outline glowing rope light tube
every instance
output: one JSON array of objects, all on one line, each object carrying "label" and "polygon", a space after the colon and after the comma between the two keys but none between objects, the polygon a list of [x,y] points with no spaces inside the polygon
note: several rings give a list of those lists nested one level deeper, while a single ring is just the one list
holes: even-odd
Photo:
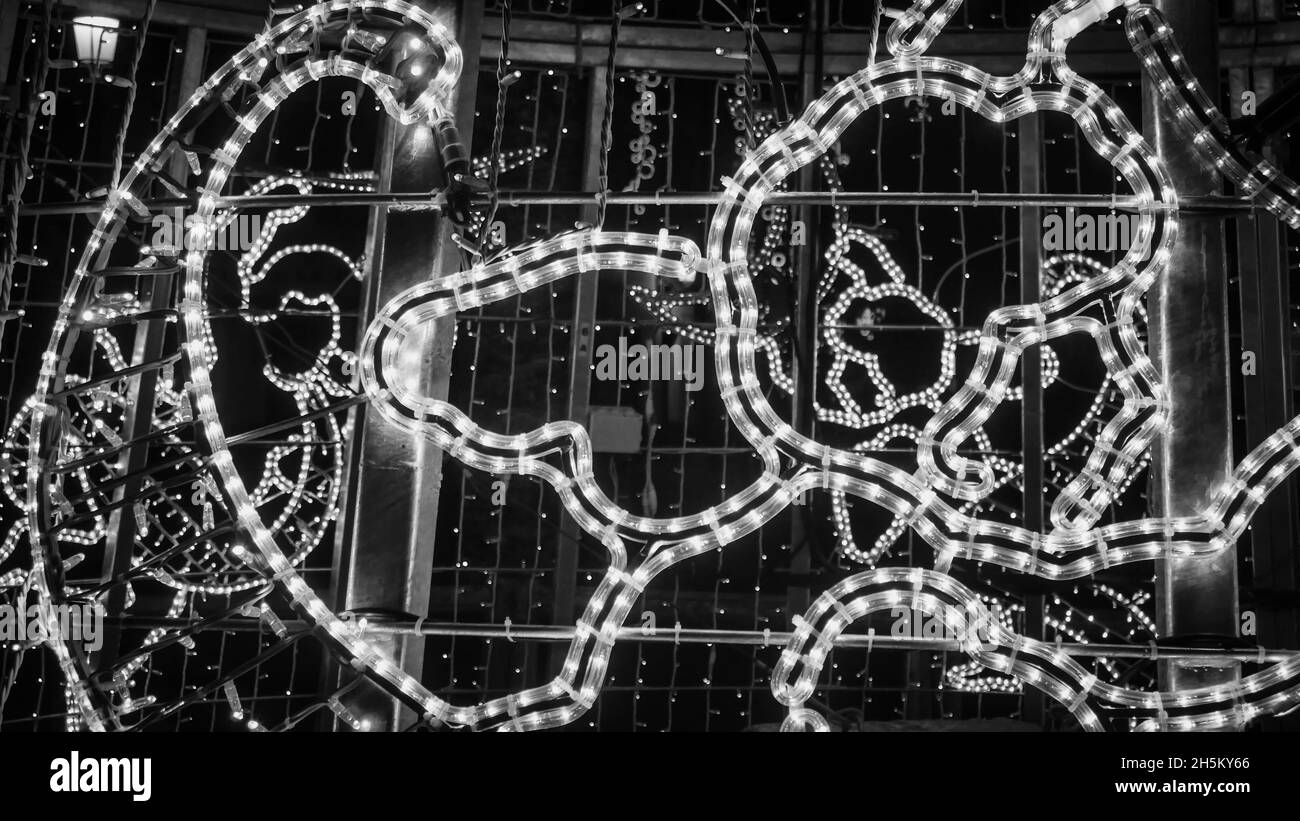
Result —
[{"label": "glowing rope light tube", "polygon": [[1008,673],[1048,694],[1068,709],[1086,730],[1103,730],[1098,712],[1118,709],[1140,730],[1208,730],[1239,726],[1256,717],[1287,711],[1300,704],[1300,669],[1291,662],[1280,663],[1235,685],[1182,690],[1175,693],[1136,691],[1103,682],[1053,645],[1017,635],[989,612],[974,594],[950,576],[916,568],[888,568],[859,573],[835,585],[816,600],[806,615],[797,621],[795,632],[774,669],[772,687],[776,699],[798,712],[811,694],[834,641],[850,624],[874,612],[904,606],[939,618],[975,662],[986,668]]},{"label": "glowing rope light tube", "polygon": [[1208,167],[1230,179],[1244,196],[1261,202],[1265,208],[1294,229],[1300,229],[1300,186],[1264,157],[1248,149],[1234,136],[1226,119],[1187,66],[1175,39],[1175,34],[1160,11],[1147,5],[1129,10],[1126,20],[1126,31],[1132,47],[1159,90],[1162,98],[1173,111],[1175,123]]}]

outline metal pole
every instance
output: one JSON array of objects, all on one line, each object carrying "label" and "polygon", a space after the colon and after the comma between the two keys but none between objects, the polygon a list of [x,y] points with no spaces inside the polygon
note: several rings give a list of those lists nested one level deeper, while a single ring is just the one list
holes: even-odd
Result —
[{"label": "metal pole", "polygon": [[[1032,531],[1044,531],[1044,496],[1043,429],[1044,399],[1040,346],[1029,349],[1021,358],[1022,404],[1022,490],[1024,526]],[[1023,305],[1041,302],[1042,234],[1041,208],[1026,206],[1019,209],[1020,227],[1020,300]],[[1018,121],[1019,189],[1022,194],[1036,195],[1042,192],[1043,148],[1042,115],[1032,114]],[[1031,638],[1042,640],[1044,603],[1042,594],[1027,594],[1024,599],[1025,613],[1024,634]],[[1044,697],[1037,688],[1027,685],[1023,688],[1022,719],[1042,726],[1044,719]]]},{"label": "metal pole", "polygon": [[[573,330],[569,354],[570,378],[568,418],[585,426],[588,422],[599,272],[591,271],[579,274],[575,281]],[[582,530],[567,512],[562,515],[556,542],[556,573],[552,622],[563,625],[573,621],[575,611],[579,548]],[[587,128],[584,140],[583,186],[594,190],[599,184],[604,107],[609,83],[613,81],[604,65],[592,70],[586,106]],[[597,218],[594,199],[583,209],[582,220],[593,224]],[[564,657],[558,653],[549,661],[553,673],[558,672]]]},{"label": "metal pole", "polygon": [[[1242,382],[1245,402],[1246,448],[1253,448],[1294,416],[1289,287],[1287,275],[1285,229],[1275,217],[1267,214],[1235,221],[1240,289]],[[1249,540],[1252,569],[1251,600],[1242,605],[1255,614],[1254,638],[1262,644],[1295,648],[1300,632],[1293,592],[1300,577],[1295,542],[1295,482],[1289,479],[1265,501],[1252,523]],[[1246,91],[1254,93],[1258,104],[1271,96],[1275,86],[1275,71],[1270,67],[1230,69],[1230,98],[1233,116],[1241,116]],[[1236,3],[1233,19],[1249,23],[1256,13],[1253,2]],[[1300,729],[1300,715],[1264,720],[1283,729]],[[1271,11],[1260,8],[1261,17]]]},{"label": "metal pole", "polygon": [[[617,67],[624,70],[656,70],[713,77],[737,74],[741,64],[736,50],[717,52],[717,31],[634,19],[624,26]],[[609,34],[609,24],[595,21],[577,22],[540,16],[532,18],[517,17],[512,28],[512,63],[546,68],[589,67],[604,63]],[[1277,21],[1279,0],[1254,0],[1262,8],[1273,7],[1271,17],[1262,11],[1256,24],[1223,26],[1220,40],[1224,66],[1244,66],[1264,59],[1276,65],[1295,65],[1299,51],[1292,20]],[[943,33],[943,56],[976,62],[982,69],[998,74],[1013,73],[1024,65],[1025,31],[950,28]],[[194,0],[159,3],[154,20],[160,25],[201,27],[213,32],[253,36],[264,28],[264,3],[242,0],[253,14]],[[1086,76],[1113,75],[1131,65],[1131,50],[1121,30],[1092,28],[1082,34],[1071,57],[1072,68]],[[861,31],[827,33],[823,39],[826,74],[844,76],[862,68],[866,45]],[[782,76],[793,77],[799,70],[801,55],[800,33],[792,28],[789,33],[769,29],[763,33]],[[60,0],[61,7],[127,19],[139,19],[146,0]],[[485,18],[483,58],[494,61],[500,53],[500,17],[495,11]],[[16,4],[19,0],[0,0],[0,7]],[[854,0],[858,7],[870,0]],[[591,6],[603,10],[603,3]]]},{"label": "metal pole", "polygon": [[[774,204],[820,206],[849,206],[1014,207],[1018,206],[1100,208],[1137,212],[1142,203],[1134,196],[1028,194],[1018,193],[1009,194],[855,191],[841,192],[794,191],[770,193],[765,201]],[[365,206],[403,211],[441,211],[446,203],[443,192],[391,192],[319,193],[300,195],[236,195],[216,198],[217,208],[286,208],[303,204],[312,208]],[[606,199],[611,206],[706,206],[719,204],[727,195],[722,192],[669,193],[647,192],[611,192]],[[599,193],[591,191],[501,191],[498,203],[500,207],[544,206],[593,206]],[[1179,202],[1182,217],[1263,213],[1264,209],[1246,198],[1214,197],[1185,197]],[[97,213],[105,207],[102,200],[69,203],[35,203],[19,207],[21,217]],[[192,199],[161,198],[142,201],[142,207],[152,211],[166,211],[194,206]],[[474,205],[487,205],[486,194],[470,197]],[[1151,210],[1163,210],[1159,203],[1146,206]]]},{"label": "metal pole", "polygon": [[[809,202],[803,202],[791,209],[792,225],[804,224],[805,244],[792,249],[793,271],[799,293],[794,307],[795,355],[792,360],[792,370],[795,387],[791,415],[794,428],[803,435],[812,436],[814,419],[812,411],[816,379],[815,362],[817,309],[812,296],[819,254],[816,242],[821,235],[820,214]],[[787,620],[802,615],[809,607],[812,564],[807,523],[808,507],[802,504],[791,508],[791,551],[787,592]],[[822,63],[819,55],[802,61],[801,98],[806,106],[819,95]],[[819,0],[808,0],[809,25],[813,27],[808,40],[813,41],[822,34],[826,4]],[[797,185],[800,193],[814,194],[817,184],[815,165],[809,164],[799,170]]]},{"label": "metal pole", "polygon": [[[129,505],[114,510],[109,518],[101,578],[112,581],[131,567],[137,531],[134,511]],[[144,437],[152,430],[159,377],[155,371],[129,377],[123,425],[126,440],[134,442]],[[205,29],[191,28],[185,34],[185,55],[176,99],[184,100],[192,95],[202,81],[207,39]],[[163,356],[168,328],[168,322],[159,318],[141,321],[136,328],[131,362],[135,364],[154,362]],[[130,499],[142,493],[144,479],[142,473],[149,461],[150,443],[146,442],[124,450],[117,464],[119,476],[136,476],[123,484],[113,502]],[[146,311],[162,310],[172,305],[173,275],[147,277],[142,286],[142,301]],[[109,626],[105,631],[101,649],[96,658],[97,666],[102,667],[116,658],[121,631]],[[106,605],[108,613],[121,613],[126,603],[126,584],[117,584],[109,589]],[[187,161],[178,154],[171,163],[167,173],[182,183],[188,179],[190,171]]]},{"label": "metal pole", "polygon": [[[1171,401],[1169,423],[1153,449],[1151,472],[1153,512],[1161,516],[1196,515],[1232,469],[1226,263],[1223,226],[1220,221],[1183,220],[1169,266],[1147,296],[1151,352]],[[1175,559],[1156,563],[1157,626],[1161,637],[1203,635],[1231,638],[1237,634],[1237,551],[1227,550],[1212,559]],[[1143,78],[1144,132],[1165,164],[1180,195],[1201,196],[1219,193],[1220,179],[1200,162],[1176,128],[1158,89]],[[1156,0],[1179,37],[1189,64],[1213,99],[1218,97],[1217,3],[1211,0]],[[1237,662],[1172,662],[1160,664],[1161,689],[1176,690],[1235,681],[1241,676]]]},{"label": "metal pole", "polygon": [[[491,623],[483,624],[445,623],[400,619],[366,623],[365,632],[372,637],[413,635],[508,640],[524,642],[570,642],[577,632],[575,627]],[[792,639],[795,633],[716,629],[661,628],[651,631],[638,625],[620,627],[614,637],[619,641],[685,644],[720,644],[736,646],[781,647]],[[951,639],[842,632],[833,642],[836,647],[887,650],[918,650],[958,652],[964,650],[959,642]],[[1277,663],[1300,657],[1300,650],[1283,649],[1226,651],[1191,647],[1159,647],[1159,659],[1212,660],[1235,660],[1256,663]],[[1073,658],[1151,658],[1154,650],[1148,645],[1089,643],[1064,643],[1051,647]],[[118,616],[105,618],[105,624],[129,625],[133,629],[162,629],[174,631],[194,627],[190,619],[147,616]],[[264,632],[265,626],[256,619],[233,618],[211,623],[202,631],[241,632]],[[311,630],[313,626],[305,621],[288,619],[282,621],[292,636]]]},{"label": "metal pole", "polygon": [[[3,132],[0,132],[0,151],[8,151],[10,147],[9,142],[17,119],[16,115],[21,95],[16,84],[11,90],[8,81],[9,68],[17,43],[18,2],[13,2],[0,5],[0,54],[5,55],[0,61],[0,110],[5,112]],[[0,191],[4,190],[4,183],[9,169],[7,163],[13,159],[16,173],[18,155],[0,154]]]},{"label": "metal pole", "polygon": [[[423,437],[411,437],[377,415],[358,410],[349,456],[349,504],[339,536],[341,598],[344,610],[383,609],[420,615],[428,612],[431,591],[442,453]],[[454,224],[433,213],[381,210],[372,211],[368,254],[370,265],[365,321],[397,294],[418,283],[460,270],[459,250],[451,238]],[[386,119],[378,162],[380,193],[427,195],[442,178],[440,147],[428,122],[403,126]],[[457,121],[463,142],[472,140],[484,0],[428,0],[420,3],[457,34],[466,66],[456,93]],[[425,329],[420,388],[426,395],[445,400],[448,392],[455,317],[443,317]],[[347,698],[352,709],[366,714],[375,729],[396,730],[418,719],[408,708],[374,688],[357,690]],[[385,647],[405,672],[418,679],[423,673],[424,643],[422,636],[407,636]]]},{"label": "metal pole", "polygon": [[[17,42],[16,38],[19,2],[8,2],[0,6],[0,52],[5,55],[4,59],[0,59],[0,94],[7,92],[8,76],[10,57],[13,53],[13,47]],[[14,94],[15,105],[18,95]]]}]

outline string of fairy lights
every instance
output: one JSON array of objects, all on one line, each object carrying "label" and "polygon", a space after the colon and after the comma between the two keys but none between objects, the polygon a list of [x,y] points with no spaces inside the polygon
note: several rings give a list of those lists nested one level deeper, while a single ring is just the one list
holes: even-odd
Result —
[{"label": "string of fairy lights", "polygon": [[[102,463],[125,447],[80,408],[120,409],[125,399],[102,390],[130,378],[167,374],[176,410],[159,430],[193,426],[198,467],[205,498],[181,537],[213,543],[197,562],[210,578],[237,567],[264,596],[273,583],[352,666],[420,710],[429,722],[528,731],[571,723],[596,704],[619,631],[643,590],[671,566],[729,545],[762,527],[807,492],[822,490],[879,506],[935,550],[935,569],[872,567],[831,586],[801,617],[772,675],[772,694],[791,710],[785,729],[826,727],[825,719],[806,707],[838,635],[873,612],[902,606],[933,615],[957,633],[972,664],[1043,690],[1088,729],[1104,729],[1103,711],[1118,709],[1136,729],[1204,729],[1241,724],[1300,704],[1300,658],[1283,661],[1233,683],[1175,692],[1136,691],[1102,681],[1056,646],[1022,636],[980,596],[947,572],[954,561],[978,562],[1049,580],[1083,579],[1105,568],[1145,561],[1214,555],[1232,546],[1263,501],[1300,463],[1300,419],[1292,421],[1242,460],[1200,516],[1097,524],[1140,466],[1169,409],[1167,396],[1139,338],[1142,296],[1166,268],[1178,227],[1179,198],[1161,163],[1106,92],[1071,69],[1064,53],[1072,36],[1126,3],[1116,0],[1063,0],[1042,14],[1031,33],[1024,68],[1002,77],[926,53],[961,2],[921,0],[894,18],[885,42],[892,56],[838,82],[790,123],[758,142],[723,188],[703,247],[669,232],[618,232],[587,228],[519,245],[460,272],[438,272],[378,309],[354,360],[339,344],[337,303],[291,291],[280,301],[331,316],[330,340],[305,374],[267,370],[267,379],[300,398],[299,413],[325,419],[354,393],[332,375],[335,363],[352,363],[366,402],[397,426],[427,439],[463,464],[492,474],[534,476],[551,487],[573,521],[603,544],[608,565],[583,609],[561,670],[549,683],[475,705],[452,705],[401,669],[358,625],[330,610],[295,566],[330,512],[302,527],[258,509],[273,492],[300,504],[314,473],[286,476],[269,456],[263,484],[248,488],[217,409],[211,375],[217,357],[206,296],[208,248],[225,219],[216,198],[259,129],[291,95],[325,77],[349,77],[369,87],[389,116],[404,124],[444,119],[461,70],[461,54],[450,32],[431,15],[401,0],[329,0],[272,25],[210,77],[150,143],[107,199],[58,314],[27,419],[9,435],[28,433],[24,484],[5,478],[5,493],[22,499],[32,553],[31,584],[48,624],[64,597],[60,545],[94,517],[77,510],[78,482],[112,482],[77,472]],[[771,370],[779,356],[759,332],[750,236],[767,200],[794,173],[828,155],[850,124],[892,99],[948,99],[997,124],[1045,109],[1066,114],[1135,193],[1140,224],[1126,257],[1113,267],[1083,266],[1043,303],[994,310],[975,339],[945,333],[945,353],[971,343],[979,355],[963,381],[946,358],[942,377],[961,387],[940,402],[944,388],[900,398],[868,357],[859,360],[879,390],[900,406],[911,400],[935,411],[923,428],[890,432],[915,441],[918,469],[908,472],[862,452],[835,448],[801,435],[774,410],[758,379],[757,351],[765,350]],[[595,477],[590,435],[578,422],[553,422],[514,436],[486,430],[453,404],[421,393],[418,343],[427,324],[585,273],[612,270],[707,284],[717,325],[712,337],[721,400],[763,467],[754,483],[700,513],[664,518],[634,514],[608,498]],[[1077,333],[1093,340],[1121,407],[1094,438],[1087,462],[1052,504],[1050,533],[984,519],[972,509],[1015,469],[964,453],[998,406],[1017,397],[1011,381],[1021,354],[1042,343]],[[78,375],[72,362],[79,335],[144,313],[140,306],[101,292],[108,252],[131,220],[144,219],[152,177],[214,100],[230,101],[236,88],[250,93],[224,144],[210,153],[195,217],[187,222],[186,250],[144,247],[126,274],[145,279],[182,266],[181,351],[133,366],[109,345],[98,372]],[[53,629],[49,643],[66,677],[75,719],[96,730],[142,705],[130,689],[131,666],[118,670],[115,703],[83,679],[79,651]],[[1149,64],[1170,61],[1169,36],[1142,40],[1143,10],[1130,10],[1130,36]],[[239,269],[245,298],[281,256],[259,262],[270,241]],[[884,425],[888,416],[865,418],[850,391],[833,391],[847,422]],[[858,295],[926,300],[897,279]],[[833,251],[857,241],[885,262],[873,236],[845,228]],[[266,604],[246,603],[280,638],[291,637]],[[356,730],[365,724],[335,695],[326,706]],[[1139,615],[1141,600],[1099,586],[1099,594]],[[335,481],[310,492],[325,509],[337,504]],[[246,714],[239,694],[224,688],[232,712]],[[341,470],[336,447],[320,472]],[[341,430],[302,433],[341,442]],[[294,252],[339,255],[313,243]],[[397,49],[404,55],[390,73],[384,60]],[[212,538],[218,529],[232,535],[223,547]]]}]

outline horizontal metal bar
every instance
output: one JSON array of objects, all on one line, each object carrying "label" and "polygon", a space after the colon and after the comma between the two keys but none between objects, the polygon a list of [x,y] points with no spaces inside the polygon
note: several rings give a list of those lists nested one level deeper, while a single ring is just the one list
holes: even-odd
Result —
[{"label": "horizontal metal bar", "polygon": [[[409,619],[380,622],[367,621],[365,633],[381,635],[416,635],[446,637],[558,642],[571,640],[577,631],[572,627],[524,625],[433,623]],[[619,628],[617,640],[682,644],[717,644],[759,646],[783,646],[794,636],[792,632],[696,629],[661,627],[649,632],[638,625]],[[840,635],[834,643],[838,648],[962,652],[961,644],[950,640],[854,633]],[[1245,662],[1278,663],[1300,655],[1300,650],[1221,650],[1162,646],[1157,649],[1161,660],[1231,659]],[[1060,643],[1059,650],[1072,657],[1145,659],[1153,657],[1150,645]],[[166,628],[184,628],[190,623],[183,619],[140,617],[122,617],[121,624],[139,629]],[[206,630],[259,630],[263,627],[258,619],[239,619],[220,625],[207,625]],[[290,631],[307,629],[308,625],[300,620],[283,620]]]},{"label": "horizontal metal bar", "polygon": [[[616,63],[620,69],[647,69],[711,75],[735,75],[744,59],[744,34],[735,26],[728,32],[694,23],[673,24],[630,20],[621,28]],[[609,45],[609,24],[595,21],[576,24],[570,20],[522,18],[517,14],[510,29],[510,58],[515,65],[554,68],[573,65],[592,66],[603,64]],[[1221,66],[1294,65],[1300,41],[1300,21],[1262,22],[1247,24],[1223,23],[1218,34]],[[977,58],[980,68],[1000,75],[1018,71],[1025,63],[1024,31],[978,28],[967,31],[953,25],[942,32],[936,52],[953,59]],[[1132,49],[1120,28],[1090,27],[1071,43],[1070,64],[1080,74],[1122,76],[1138,70]],[[824,73],[834,76],[848,75],[865,67],[866,32],[832,28],[819,41]],[[802,32],[797,28],[763,26],[763,34],[781,76],[796,77],[804,68],[801,58]],[[483,59],[493,61],[501,54],[500,25],[490,14],[484,23]]]},{"label": "horizontal metal bar", "polygon": [[[1121,211],[1137,211],[1144,204],[1135,196],[1032,194],[1008,193],[1003,194],[860,191],[856,192],[775,192],[764,201],[772,205],[985,207],[1016,207],[1023,205],[1045,208],[1093,208]],[[286,208],[303,205],[314,207],[366,206],[410,210],[438,210],[447,202],[442,192],[411,193],[340,192],[299,195],[234,195],[215,199],[218,208]],[[713,206],[724,200],[725,192],[609,192],[607,204],[617,206]],[[497,202],[501,206],[581,206],[596,203],[598,192],[501,191]],[[1176,206],[1182,211],[1212,214],[1247,214],[1263,209],[1249,199],[1220,196],[1183,197]],[[93,202],[33,204],[20,207],[19,217],[100,212],[105,207],[102,201]],[[166,198],[141,201],[150,212],[194,207],[193,201],[186,199]],[[1171,210],[1172,206],[1149,202],[1147,207],[1155,211]],[[474,204],[487,205],[487,195],[477,194],[471,199]]]},{"label": "horizontal metal bar", "polygon": [[[750,631],[659,628],[649,632],[638,626],[621,627],[616,638],[620,640],[668,643],[754,645],[760,646],[783,645],[793,637],[794,633]],[[421,622],[418,633],[427,636],[466,637],[492,639],[520,639],[546,641],[569,641],[576,635],[576,628],[521,625],[496,625],[438,624]],[[959,642],[950,640],[858,634],[840,634],[834,645],[842,648],[947,651],[962,652]],[[1133,645],[1061,643],[1060,650],[1070,656],[1117,658],[1149,658],[1153,653],[1149,646]],[[1247,661],[1261,661],[1260,651],[1225,651],[1197,648],[1160,648],[1158,654],[1160,659],[1219,659],[1230,658]],[[367,623],[366,632],[383,634],[404,635],[416,632],[417,622]],[[1300,651],[1284,650],[1266,650],[1261,659],[1266,662],[1278,662],[1300,655]]]},{"label": "horizontal metal bar", "polygon": [[[632,18],[622,26],[616,64],[621,68],[734,75],[740,70],[736,54],[743,54],[744,35],[736,26],[724,33],[722,20],[709,27],[696,22],[652,21]],[[512,62],[521,65],[536,65],[556,69],[603,64],[608,50],[609,23],[575,14],[566,18],[530,16],[516,10],[510,33]],[[1294,65],[1300,47],[1300,20],[1243,24],[1226,22],[1220,26],[1219,44],[1223,66]],[[158,4],[153,20],[162,25],[199,27],[245,39],[265,29],[267,4],[261,0],[205,0],[201,3],[164,1]],[[991,27],[966,30],[954,26],[942,32],[943,55],[956,58],[978,55],[981,68],[998,73],[1010,73],[1022,67],[1025,57],[1024,32]],[[1083,74],[1131,73],[1137,69],[1131,48],[1119,29],[1094,27],[1083,32],[1071,45],[1071,65]],[[865,31],[832,30],[820,45],[827,74],[849,74],[865,66]],[[780,73],[790,78],[800,73],[801,30],[777,26],[762,27]],[[147,0],[62,0],[61,7],[137,21],[142,17]],[[500,51],[501,15],[489,12],[483,19],[482,61],[493,66]],[[733,47],[719,52],[719,43]]]},{"label": "horizontal metal bar", "polygon": [[[361,206],[398,208],[418,210],[434,210],[442,208],[446,201],[441,192],[406,194],[395,194],[371,192],[328,192],[302,195],[238,195],[216,198],[217,208],[285,208],[301,205],[320,207]],[[32,204],[19,207],[19,216],[49,216],[98,213],[104,209],[106,204],[102,199],[82,202]],[[176,209],[193,210],[197,203],[193,198],[158,198],[140,201],[144,208],[152,212],[168,212]]]}]

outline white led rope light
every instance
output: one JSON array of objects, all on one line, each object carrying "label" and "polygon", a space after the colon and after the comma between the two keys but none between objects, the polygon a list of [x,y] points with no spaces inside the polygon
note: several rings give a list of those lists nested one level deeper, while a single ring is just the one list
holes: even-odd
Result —
[{"label": "white led rope light", "polygon": [[1207,166],[1231,180],[1242,195],[1258,202],[1293,229],[1300,229],[1300,186],[1264,157],[1248,149],[1233,135],[1227,120],[1189,68],[1175,39],[1175,34],[1160,11],[1151,6],[1139,6],[1129,10],[1126,19],[1126,31],[1134,52],[1140,57],[1144,68],[1154,81],[1163,102],[1172,109],[1175,124]]},{"label": "white led rope light", "polygon": [[772,689],[776,698],[793,710],[800,710],[815,688],[830,645],[851,623],[872,613],[902,607],[925,613],[941,620],[975,662],[985,668],[1007,673],[1053,697],[1073,714],[1085,730],[1103,730],[1102,717],[1108,712],[1141,722],[1138,729],[1207,730],[1235,727],[1256,717],[1284,712],[1300,704],[1300,662],[1286,661],[1243,679],[1238,685],[1192,688],[1171,693],[1132,690],[1103,682],[1052,644],[1017,635],[969,590],[948,575],[918,568],[884,568],[860,573],[837,583],[813,603],[773,668]]}]

